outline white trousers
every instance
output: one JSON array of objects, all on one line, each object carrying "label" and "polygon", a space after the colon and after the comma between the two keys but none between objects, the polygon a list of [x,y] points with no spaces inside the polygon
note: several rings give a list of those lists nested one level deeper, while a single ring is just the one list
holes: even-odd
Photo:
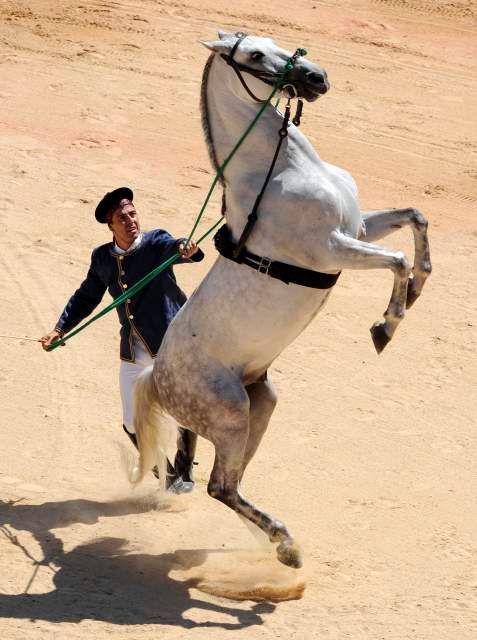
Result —
[{"label": "white trousers", "polygon": [[153,363],[153,359],[147,351],[141,341],[135,337],[134,342],[135,362],[133,363],[121,360],[119,374],[120,391],[123,411],[123,424],[130,433],[135,433],[133,419],[134,415],[133,398],[133,393],[135,381],[142,370]]}]

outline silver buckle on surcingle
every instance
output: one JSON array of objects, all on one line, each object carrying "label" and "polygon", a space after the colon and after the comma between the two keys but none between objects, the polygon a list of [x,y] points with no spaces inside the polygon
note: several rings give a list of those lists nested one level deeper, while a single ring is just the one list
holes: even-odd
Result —
[{"label": "silver buckle on surcingle", "polygon": [[264,257],[262,257],[259,264],[258,269],[260,273],[268,274],[272,261],[268,258]]}]

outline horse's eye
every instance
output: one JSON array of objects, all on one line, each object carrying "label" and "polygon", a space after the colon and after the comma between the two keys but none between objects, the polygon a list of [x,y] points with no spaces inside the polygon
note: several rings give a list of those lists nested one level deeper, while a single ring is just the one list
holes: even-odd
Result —
[{"label": "horse's eye", "polygon": [[263,53],[259,51],[255,51],[250,56],[252,60],[257,61],[261,60],[264,56],[264,53]]}]

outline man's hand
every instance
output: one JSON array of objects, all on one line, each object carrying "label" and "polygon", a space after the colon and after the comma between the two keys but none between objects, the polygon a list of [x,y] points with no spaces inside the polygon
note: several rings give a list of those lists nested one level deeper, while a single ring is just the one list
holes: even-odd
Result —
[{"label": "man's hand", "polygon": [[183,242],[179,244],[179,252],[183,258],[190,258],[195,254],[196,254],[199,249],[197,245],[197,244],[192,241],[190,241],[187,245]]},{"label": "man's hand", "polygon": [[[62,337],[62,334],[57,330],[53,330],[38,340],[41,344],[44,350],[48,350],[46,349],[55,341]],[[65,346],[64,342],[62,346]]]}]

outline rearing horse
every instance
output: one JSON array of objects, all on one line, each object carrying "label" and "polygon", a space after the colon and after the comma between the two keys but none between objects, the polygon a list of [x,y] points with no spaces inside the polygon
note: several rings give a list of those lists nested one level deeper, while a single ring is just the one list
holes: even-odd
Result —
[{"label": "rearing horse", "polygon": [[[378,353],[390,341],[408,306],[418,297],[431,270],[426,218],[414,208],[360,212],[355,182],[347,171],[322,161],[299,128],[289,123],[272,175],[259,206],[258,218],[242,250],[235,252],[256,197],[265,181],[285,117],[270,104],[222,175],[226,196],[226,227],[219,235],[219,256],[210,271],[168,328],[152,369],[146,370],[137,383],[135,425],[141,458],[131,481],[138,482],[155,463],[170,417],[192,432],[175,461],[187,473],[192,463],[197,433],[215,445],[215,460],[207,492],[264,531],[272,542],[278,542],[277,559],[290,566],[301,566],[300,552],[284,524],[251,504],[240,492],[240,482],[246,468],[257,449],[276,404],[276,394],[267,370],[278,355],[300,334],[322,308],[341,269],[390,269],[394,276],[394,286],[384,318],[370,329]],[[201,107],[203,125],[213,167],[218,169],[256,114],[291,54],[267,38],[220,32],[218,41],[203,43],[212,51],[203,74]],[[283,96],[297,95],[312,103],[329,88],[326,72],[300,56],[286,78]],[[412,228],[416,250],[412,269],[404,254],[378,245],[373,242],[406,225]]]}]

